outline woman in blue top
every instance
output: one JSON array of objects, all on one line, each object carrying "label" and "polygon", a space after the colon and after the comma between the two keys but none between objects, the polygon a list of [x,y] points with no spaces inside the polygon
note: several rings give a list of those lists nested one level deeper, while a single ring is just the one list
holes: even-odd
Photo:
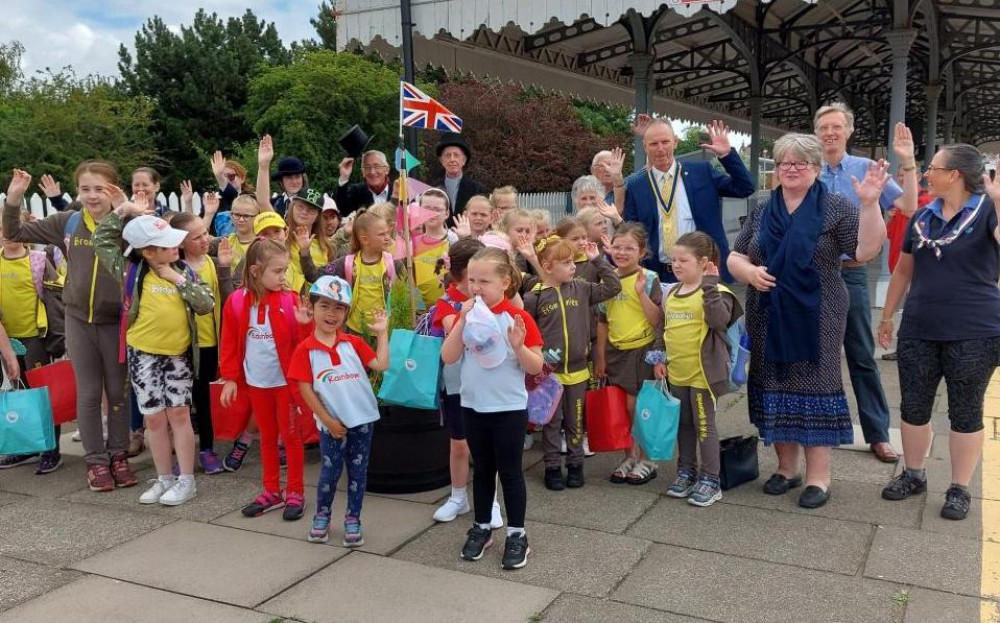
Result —
[{"label": "woman in blue top", "polygon": [[878,332],[880,346],[887,348],[893,336],[893,316],[906,294],[897,347],[901,395],[901,415],[905,470],[883,489],[882,498],[898,501],[926,490],[925,456],[930,447],[932,406],[942,376],[947,387],[952,479],[940,516],[957,521],[966,518],[972,498],[967,488],[980,459],[983,440],[983,409],[986,389],[1000,358],[1000,248],[997,211],[1000,200],[1000,184],[984,175],[984,156],[972,145],[958,144],[941,147],[925,173],[936,199],[911,217],[898,263],[892,276]]}]

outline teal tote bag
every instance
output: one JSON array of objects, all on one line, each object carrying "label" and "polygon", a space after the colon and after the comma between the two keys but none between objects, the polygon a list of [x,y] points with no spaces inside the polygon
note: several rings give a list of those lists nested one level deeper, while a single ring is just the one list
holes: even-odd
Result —
[{"label": "teal tote bag", "polygon": [[0,454],[5,455],[33,454],[54,449],[56,444],[51,404],[47,388],[28,389],[18,380],[19,387],[5,391],[0,391]]},{"label": "teal tote bag", "polygon": [[390,337],[389,346],[389,367],[384,374],[378,396],[383,403],[408,407],[416,409],[437,409],[439,405],[439,383],[440,379],[442,338],[418,334],[412,330],[394,329]]},{"label": "teal tote bag", "polygon": [[635,440],[649,459],[655,461],[665,461],[673,458],[677,441],[680,413],[680,401],[669,393],[666,381],[645,380],[637,398],[632,433]]}]

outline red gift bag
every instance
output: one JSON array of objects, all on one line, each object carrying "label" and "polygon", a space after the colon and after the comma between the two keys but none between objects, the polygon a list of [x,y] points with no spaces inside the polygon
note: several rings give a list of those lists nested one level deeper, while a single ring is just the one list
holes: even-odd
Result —
[{"label": "red gift bag", "polygon": [[223,407],[221,403],[221,395],[224,383],[216,382],[210,384],[210,393],[213,429],[215,439],[234,440],[245,430],[252,413],[248,392],[245,386],[238,392],[236,399],[229,407]]},{"label": "red gift bag", "polygon": [[631,426],[632,420],[626,405],[626,393],[621,387],[610,385],[586,392],[586,423],[590,450],[604,452],[628,449],[632,446]]},{"label": "red gift bag", "polygon": [[70,360],[62,360],[57,362],[25,371],[25,377],[28,384],[31,388],[47,387],[52,408],[54,426],[76,420],[76,384],[74,372]]}]

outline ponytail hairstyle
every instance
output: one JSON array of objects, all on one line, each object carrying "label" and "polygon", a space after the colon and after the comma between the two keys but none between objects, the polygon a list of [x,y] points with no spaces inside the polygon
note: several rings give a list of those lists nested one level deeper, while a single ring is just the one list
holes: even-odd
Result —
[{"label": "ponytail hairstyle", "polygon": [[273,240],[258,238],[249,245],[243,263],[243,283],[251,295],[251,302],[260,301],[266,294],[257,277],[253,272],[254,267],[259,267],[263,271],[273,258],[288,254],[285,246],[279,242]]},{"label": "ponytail hairstyle", "polygon": [[385,219],[377,214],[371,209],[358,213],[354,220],[352,225],[350,249],[352,254],[359,254],[362,250],[362,243],[360,237],[362,233],[368,234],[378,222],[382,222],[389,226]]},{"label": "ponytail hairstyle", "polygon": [[514,264],[509,255],[503,250],[493,247],[483,247],[473,255],[470,261],[488,261],[495,264],[497,273],[501,278],[509,276],[511,283],[509,287],[505,292],[505,296],[509,299],[514,297],[520,289],[521,283],[521,273]]},{"label": "ponytail hairstyle", "polygon": [[[180,212],[173,216],[173,217],[169,222],[170,226],[175,229],[186,230],[189,225],[200,220],[200,218],[191,212]],[[185,260],[185,255],[182,242],[181,246],[178,249],[180,258]]]},{"label": "ponytail hairstyle", "polygon": [[[452,282],[461,280],[465,275],[469,261],[475,256],[477,252],[483,249],[486,245],[480,241],[474,238],[466,238],[458,241],[450,246],[448,253],[448,272]],[[440,258],[435,265],[435,274],[440,274],[441,270],[445,267],[445,258]]]},{"label": "ponytail hairstyle", "polygon": [[700,260],[706,258],[711,262],[718,266],[720,261],[720,254],[719,249],[712,237],[705,233],[700,231],[694,231],[680,236],[675,243],[675,246],[681,246],[690,250],[696,259]]},{"label": "ponytail hairstyle", "polygon": [[551,235],[539,241],[535,246],[536,253],[539,262],[544,269],[546,262],[551,263],[560,262],[575,259],[577,252],[576,246],[570,242],[556,235]]}]

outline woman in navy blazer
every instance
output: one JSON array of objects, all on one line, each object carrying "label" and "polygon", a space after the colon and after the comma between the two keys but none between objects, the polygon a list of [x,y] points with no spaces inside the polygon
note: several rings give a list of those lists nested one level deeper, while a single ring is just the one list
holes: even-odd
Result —
[{"label": "woman in navy blazer", "polygon": [[[755,191],[754,179],[735,150],[730,145],[728,137],[729,128],[720,121],[715,121],[709,127],[710,142],[701,145],[717,156],[726,173],[721,173],[708,162],[683,163],[680,182],[683,187],[695,228],[709,234],[721,249],[723,277],[727,282],[732,280],[726,265],[729,248],[722,216],[720,197],[746,198]],[[636,172],[625,180],[626,191],[623,218],[627,221],[642,223],[647,228],[649,254],[642,264],[657,272],[664,281],[675,282],[668,264],[660,261],[660,228],[658,200],[650,180],[650,173],[674,171],[674,151],[676,139],[671,126],[665,119],[655,119],[644,130],[643,141],[648,160],[647,168]],[[687,232],[680,228],[678,235]]]}]

